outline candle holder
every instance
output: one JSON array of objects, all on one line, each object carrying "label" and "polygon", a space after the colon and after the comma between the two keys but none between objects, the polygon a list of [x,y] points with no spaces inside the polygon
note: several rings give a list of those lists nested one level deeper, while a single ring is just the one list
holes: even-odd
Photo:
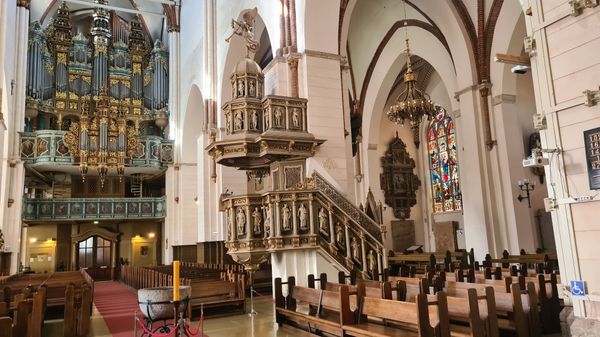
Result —
[{"label": "candle holder", "polygon": [[520,189],[521,192],[525,192],[525,196],[523,196],[520,192],[518,197],[517,198],[519,202],[523,202],[521,201],[526,200],[528,201],[528,207],[531,208],[530,192],[534,190],[535,186],[535,182],[524,179],[525,180],[520,180],[518,181],[518,185]]}]

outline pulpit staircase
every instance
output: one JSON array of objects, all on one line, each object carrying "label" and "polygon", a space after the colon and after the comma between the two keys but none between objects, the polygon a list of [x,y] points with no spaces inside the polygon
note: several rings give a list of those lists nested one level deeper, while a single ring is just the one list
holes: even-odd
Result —
[{"label": "pulpit staircase", "polygon": [[304,249],[317,249],[319,253],[336,262],[348,272],[354,269],[360,278],[376,279],[387,266],[387,262],[380,226],[366,214],[351,202],[321,175],[314,173],[293,188],[280,191],[272,191],[261,194],[234,196],[227,195],[222,198],[221,208],[226,214],[228,236],[226,242],[227,251],[234,259],[259,263],[271,254],[280,251]]}]

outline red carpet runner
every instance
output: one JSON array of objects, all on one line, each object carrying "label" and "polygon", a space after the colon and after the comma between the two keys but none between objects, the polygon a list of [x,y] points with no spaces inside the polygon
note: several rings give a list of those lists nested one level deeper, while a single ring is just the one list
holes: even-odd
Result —
[{"label": "red carpet runner", "polygon": [[137,295],[132,291],[118,282],[107,281],[103,282],[96,282],[94,285],[94,301],[95,305],[105,321],[113,337],[129,337],[133,336],[133,317],[134,313],[139,307],[137,301]]},{"label": "red carpet runner", "polygon": [[[106,281],[94,283],[94,303],[104,320],[109,330],[113,337],[129,337],[133,336],[133,326],[134,322],[133,318],[134,314],[139,307],[136,293],[118,282]],[[198,322],[194,321],[191,328],[189,326],[191,336],[200,336],[198,332]],[[142,336],[142,330],[138,326],[137,336]],[[144,316],[138,313],[139,318]],[[165,334],[160,332],[157,334]]]}]

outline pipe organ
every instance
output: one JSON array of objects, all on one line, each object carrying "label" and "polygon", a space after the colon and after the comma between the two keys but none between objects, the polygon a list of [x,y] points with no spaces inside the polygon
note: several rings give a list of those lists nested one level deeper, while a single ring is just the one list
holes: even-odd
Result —
[{"label": "pipe organ", "polygon": [[[139,20],[135,18],[128,23],[104,8],[94,8],[89,34],[73,34],[68,6],[63,1],[51,23],[45,28],[38,22],[33,22],[30,27],[28,49],[26,95],[26,131],[49,129],[66,131],[64,142],[83,176],[88,173],[88,167],[96,167],[102,181],[112,167],[120,176],[124,175],[124,169],[138,150],[137,142],[141,136],[164,136],[163,131],[168,122],[168,51],[159,39],[152,45]],[[94,0],[99,4],[106,4],[108,0]]]}]

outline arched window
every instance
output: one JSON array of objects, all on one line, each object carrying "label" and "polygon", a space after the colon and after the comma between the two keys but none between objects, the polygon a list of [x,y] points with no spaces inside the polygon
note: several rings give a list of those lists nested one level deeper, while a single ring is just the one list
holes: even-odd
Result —
[{"label": "arched window", "polygon": [[459,179],[456,142],[454,122],[444,108],[438,108],[437,113],[430,123],[427,134],[429,160],[430,164],[430,170],[434,213],[440,213],[461,210],[461,192],[459,184]]}]

